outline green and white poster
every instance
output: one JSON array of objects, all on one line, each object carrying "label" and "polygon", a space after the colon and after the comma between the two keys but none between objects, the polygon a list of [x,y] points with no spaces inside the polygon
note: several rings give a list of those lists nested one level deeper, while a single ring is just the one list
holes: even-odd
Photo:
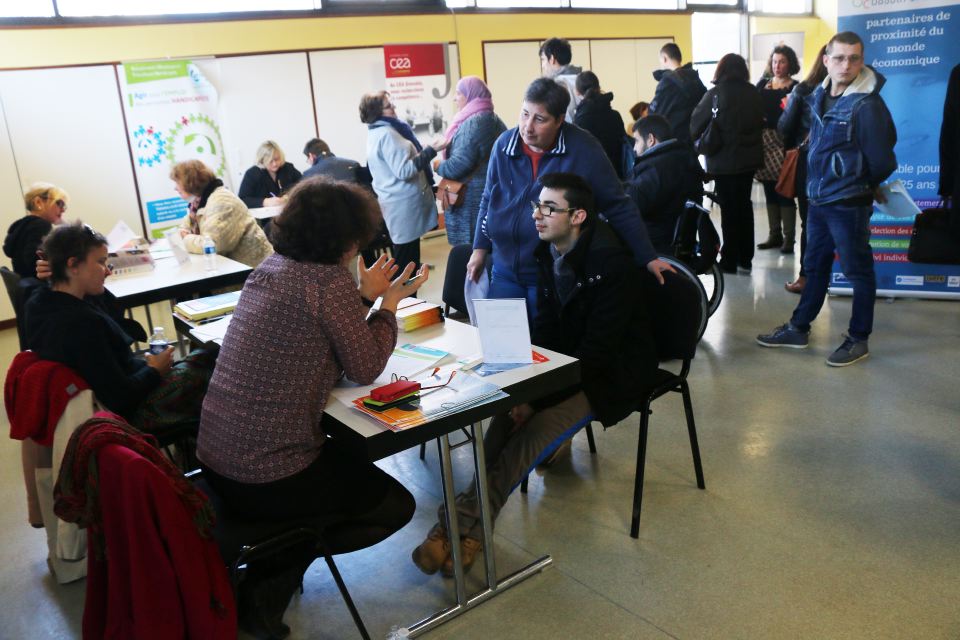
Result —
[{"label": "green and white poster", "polygon": [[145,213],[148,232],[152,238],[161,238],[164,230],[177,225],[187,212],[187,203],[177,195],[169,175],[172,165],[185,160],[197,159],[203,162],[222,180],[228,182],[229,174],[218,121],[218,92],[192,60],[170,60],[126,63],[121,66],[121,84],[124,108],[142,208]]}]

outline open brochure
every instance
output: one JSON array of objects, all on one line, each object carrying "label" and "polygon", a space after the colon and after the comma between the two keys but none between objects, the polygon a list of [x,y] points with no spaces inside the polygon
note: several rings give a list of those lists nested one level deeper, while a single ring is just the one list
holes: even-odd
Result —
[{"label": "open brochure", "polygon": [[[450,379],[449,384],[439,388],[422,390],[419,395],[408,402],[379,412],[370,409],[362,402],[370,396],[365,396],[355,399],[352,404],[356,409],[372,417],[392,430],[399,431],[423,424],[457,412],[469,407],[506,396],[499,386],[484,381],[479,377],[459,372]],[[435,383],[443,385],[442,374],[422,381],[425,387]]]}]

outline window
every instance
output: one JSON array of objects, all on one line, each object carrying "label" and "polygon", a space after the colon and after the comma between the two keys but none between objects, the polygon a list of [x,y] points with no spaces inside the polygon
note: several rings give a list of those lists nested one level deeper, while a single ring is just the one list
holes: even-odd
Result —
[{"label": "window", "polygon": [[0,18],[52,17],[55,15],[52,0],[19,0],[16,2],[8,2],[0,3]]},{"label": "window", "polygon": [[480,8],[527,8],[531,7],[538,8],[560,8],[569,5],[563,0],[476,0],[476,6]]},{"label": "window", "polygon": [[738,13],[710,13],[694,12],[691,17],[691,28],[693,44],[692,58],[694,67],[698,72],[704,84],[709,87],[720,59],[728,53],[742,54],[744,50],[743,33],[745,33],[744,16]]},{"label": "window", "polygon": [[785,14],[800,14],[813,13],[812,0],[748,0],[748,10],[751,12]]},{"label": "window", "polygon": [[312,10],[320,6],[320,0],[272,0],[268,2],[261,0],[168,0],[161,5],[154,0],[57,0],[59,15],[66,17],[166,15],[179,14],[220,13],[262,11]]},{"label": "window", "polygon": [[678,0],[571,0],[571,7],[577,9],[624,9],[647,10],[675,10],[679,9]]},{"label": "window", "polygon": [[740,6],[740,0],[686,0],[687,6],[707,5],[718,6],[725,6],[736,7]]}]

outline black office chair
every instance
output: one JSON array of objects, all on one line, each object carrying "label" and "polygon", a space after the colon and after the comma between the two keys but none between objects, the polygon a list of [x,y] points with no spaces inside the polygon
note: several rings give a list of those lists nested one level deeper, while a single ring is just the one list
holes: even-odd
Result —
[{"label": "black office chair", "polygon": [[682,397],[698,489],[706,489],[704,480],[689,387],[687,380],[691,362],[695,355],[706,313],[703,290],[693,273],[678,270],[678,273],[664,272],[665,284],[661,286],[650,280],[646,280],[646,294],[650,309],[655,310],[652,316],[653,329],[658,358],[662,362],[673,360],[681,360],[681,370],[676,373],[660,368],[649,390],[642,399],[640,408],[641,416],[630,536],[638,538],[642,498],[647,440],[651,405],[653,401],[671,391],[680,393]]},{"label": "black office chair", "polygon": [[0,272],[14,311],[19,342],[21,351],[27,349],[26,343],[23,308],[33,288],[40,285],[40,281],[34,278],[23,278],[18,274],[6,267],[0,267]]},{"label": "black office chair", "polygon": [[[249,630],[260,638],[277,640],[289,636],[290,630],[282,621],[282,616],[302,575],[316,558],[323,557],[348,608],[361,637],[365,640],[370,638],[324,538],[324,530],[327,524],[322,518],[304,518],[281,522],[244,520],[229,510],[197,470],[187,475],[208,498],[217,516],[214,533],[223,560],[227,567],[236,598],[240,621],[245,620],[245,605],[248,613],[252,605],[265,608],[266,616],[257,619]],[[266,588],[260,590],[258,597],[268,601],[250,602],[249,595],[240,587],[249,571],[261,571],[260,567],[268,567],[260,578]]]},{"label": "black office chair", "polygon": [[472,250],[472,244],[460,244],[452,247],[448,256],[442,292],[442,300],[445,306],[444,313],[448,316],[451,307],[457,311],[466,314],[467,310],[464,293],[464,286],[466,275],[466,269]]}]

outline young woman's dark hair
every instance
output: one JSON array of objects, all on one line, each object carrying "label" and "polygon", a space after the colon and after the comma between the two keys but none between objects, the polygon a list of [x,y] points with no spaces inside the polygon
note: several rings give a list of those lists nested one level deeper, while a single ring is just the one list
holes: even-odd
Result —
[{"label": "young woman's dark hair", "polygon": [[600,85],[599,80],[595,73],[591,71],[584,71],[577,75],[575,83],[576,91],[582,96],[586,97],[594,93],[599,94],[600,92]]},{"label": "young woman's dark hair", "polygon": [[554,57],[559,65],[569,65],[572,59],[572,48],[568,41],[560,38],[552,37],[545,41],[540,48],[539,53],[548,59]]},{"label": "young woman's dark hair", "polygon": [[714,84],[727,81],[738,81],[749,82],[749,73],[746,62],[742,56],[734,53],[728,53],[722,57],[717,66],[713,80]]},{"label": "young woman's dark hair", "polygon": [[540,179],[541,185],[546,188],[562,191],[569,207],[585,210],[587,214],[585,224],[590,223],[596,214],[596,207],[593,191],[588,182],[582,177],[572,173],[557,172],[543,175]]},{"label": "young woman's dark hair", "polygon": [[570,94],[566,88],[551,78],[536,78],[527,88],[524,95],[524,101],[544,106],[549,114],[555,118],[565,115],[570,101]]},{"label": "young woman's dark hair", "polygon": [[41,250],[49,263],[52,274],[50,279],[51,283],[68,282],[67,271],[69,260],[74,257],[80,262],[84,261],[92,250],[108,244],[106,238],[91,227],[77,221],[70,224],[65,224],[55,227],[43,240]]},{"label": "young woman's dark hair", "polygon": [[290,193],[282,212],[273,220],[270,238],[276,252],[299,262],[310,262],[326,264],[335,264],[341,261],[345,253],[355,247],[362,249],[369,243],[379,229],[381,214],[376,201],[367,191],[353,184],[318,176],[299,182]]},{"label": "young woman's dark hair", "polygon": [[779,45],[774,48],[769,57],[764,74],[767,77],[773,77],[772,64],[773,56],[777,54],[783,55],[787,59],[788,67],[788,75],[792,76],[800,72],[800,64],[797,56],[794,50],[790,47],[786,45]]},{"label": "young woman's dark hair", "polygon": [[823,58],[826,54],[826,44],[818,52],[814,59],[810,69],[806,77],[802,82],[813,89],[820,85],[827,76],[827,68],[823,62]]}]

